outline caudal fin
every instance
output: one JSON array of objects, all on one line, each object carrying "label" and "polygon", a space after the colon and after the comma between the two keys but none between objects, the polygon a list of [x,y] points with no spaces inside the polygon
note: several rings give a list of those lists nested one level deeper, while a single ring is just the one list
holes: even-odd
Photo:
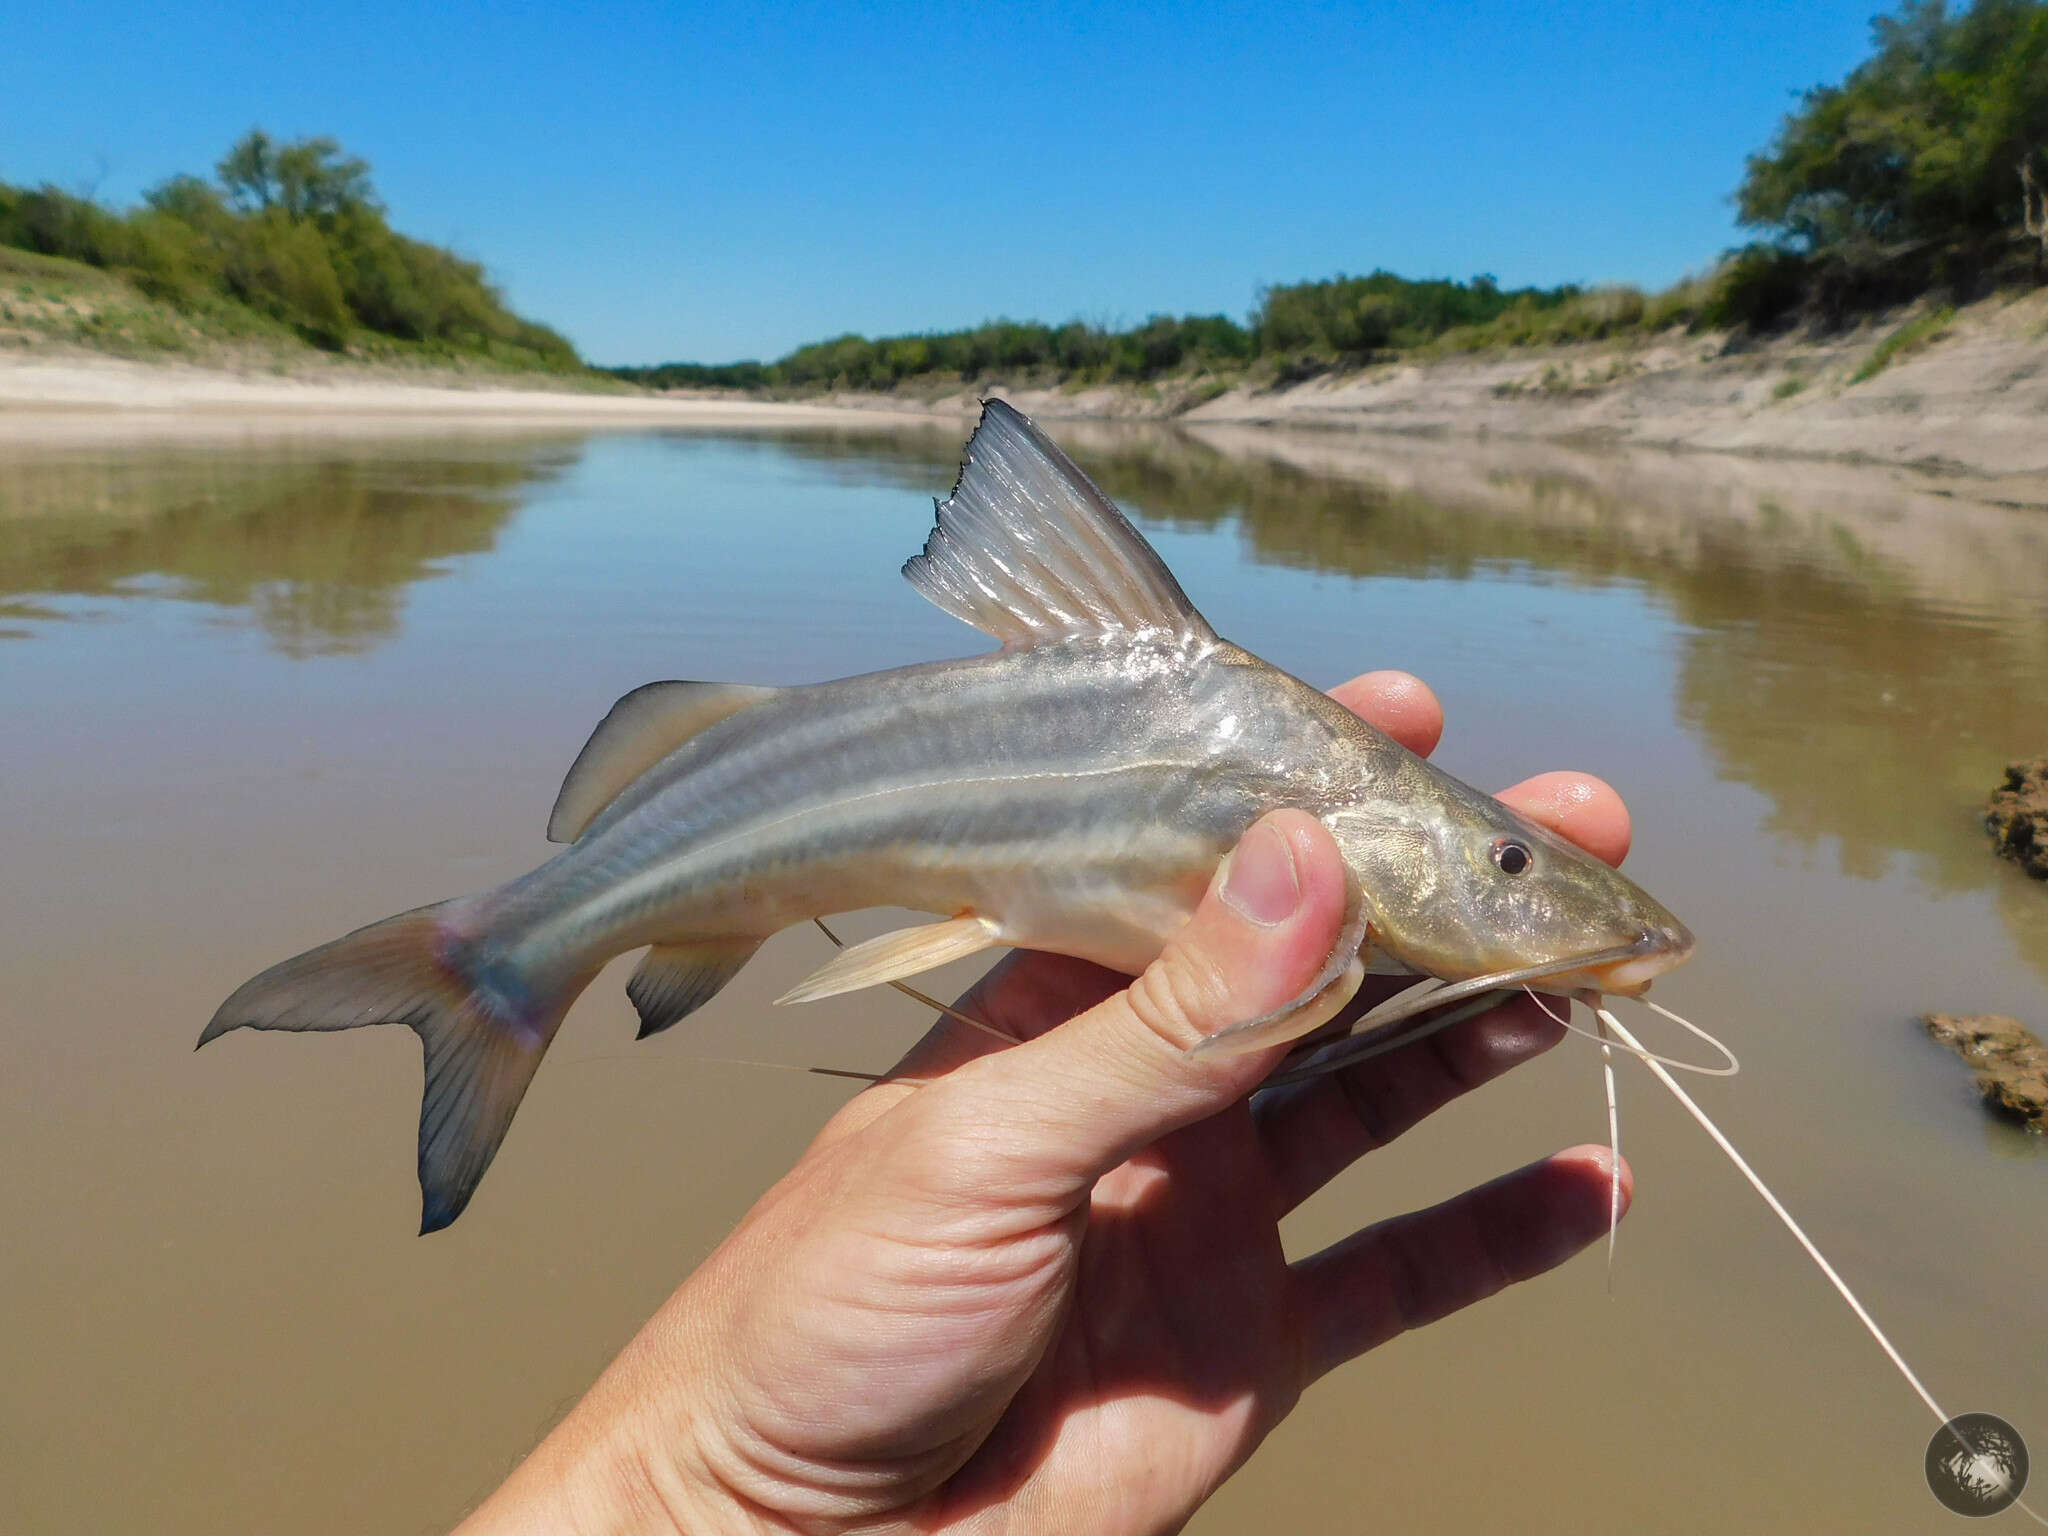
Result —
[{"label": "caudal fin", "polygon": [[586,977],[553,992],[536,988],[485,941],[467,937],[447,921],[451,902],[394,916],[275,966],[243,985],[222,1005],[199,1039],[200,1046],[237,1027],[316,1032],[383,1023],[405,1024],[422,1038],[424,1085],[419,1127],[418,1174],[422,1195],[422,1233],[440,1230],[459,1217],[493,1158],[539,1062]]}]

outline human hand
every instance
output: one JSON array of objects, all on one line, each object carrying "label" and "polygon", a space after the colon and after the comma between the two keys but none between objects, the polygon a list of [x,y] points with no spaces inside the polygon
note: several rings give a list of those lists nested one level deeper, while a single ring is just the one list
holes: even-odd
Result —
[{"label": "human hand", "polygon": [[[1248,832],[1183,934],[1135,981],[1074,960],[1020,952],[995,968],[959,1005],[1022,1041],[1012,1048],[942,1021],[883,1083],[858,1095],[663,1308],[465,1530],[1147,1531],[1175,1529],[1251,1452],[1315,1378],[1367,1349],[1557,1265],[1606,1230],[1610,1172],[1603,1149],[1570,1149],[1430,1209],[1387,1220],[1290,1266],[1277,1222],[1338,1172],[1451,1099],[1552,1046],[1563,1031],[1525,998],[1383,1057],[1309,1083],[1248,1098],[1281,1051],[1190,1060],[1186,1045],[1294,997],[1325,961],[1341,921],[1344,870],[1327,832],[1307,814],[1281,811]],[[1613,790],[1580,774],[1529,779],[1500,798],[1615,864],[1627,852],[1629,819]],[[1442,714],[1429,690],[1405,674],[1370,673],[1334,695],[1417,752],[1435,747]]]}]

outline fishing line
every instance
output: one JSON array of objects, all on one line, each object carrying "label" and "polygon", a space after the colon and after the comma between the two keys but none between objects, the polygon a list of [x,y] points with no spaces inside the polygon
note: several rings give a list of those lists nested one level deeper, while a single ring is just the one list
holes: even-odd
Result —
[{"label": "fishing line", "polygon": [[[673,1064],[730,1066],[843,1078],[872,1083],[890,1081],[920,1084],[924,1079],[909,1077],[896,1077],[857,1070],[711,1054],[693,1053],[685,1056],[661,1058]],[[559,1066],[566,1068],[623,1062],[644,1063],[651,1058],[641,1053],[604,1052],[565,1060]]]},{"label": "fishing line", "polygon": [[[1836,1290],[1915,1393],[1945,1428],[1952,1417],[1942,1408],[1845,1281],[1787,1209],[1714,1122],[1675,1079],[1658,1056],[1646,1050],[1609,1010],[1598,1002],[1596,993],[1581,997],[1616,1038],[1642,1062],[1701,1127],[1769,1207]],[[1978,1458],[1978,1451],[1957,1431],[1950,1432],[1972,1459]],[[2048,1521],[2017,1498],[2013,1503],[2040,1524],[2048,1525]]]},{"label": "fishing line", "polygon": [[[878,1084],[887,1081],[917,1086],[928,1079],[823,1066],[797,1064],[727,1056],[696,1054],[687,1059],[694,1063],[723,1065],[792,1072]],[[890,981],[889,985],[916,1001],[957,1022],[991,1035],[1009,1045],[1018,1043],[1016,1038],[988,1023],[973,1018],[899,981]],[[814,923],[837,948],[845,949],[845,942],[820,918],[813,918]],[[581,1058],[586,1062],[627,1058],[621,1054]]]}]

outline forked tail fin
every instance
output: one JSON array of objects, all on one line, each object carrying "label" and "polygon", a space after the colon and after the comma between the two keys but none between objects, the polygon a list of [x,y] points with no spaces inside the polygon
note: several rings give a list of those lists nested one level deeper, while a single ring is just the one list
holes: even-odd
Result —
[{"label": "forked tail fin", "polygon": [[536,986],[503,956],[449,921],[453,902],[399,914],[274,966],[242,986],[224,1003],[201,1035],[200,1046],[236,1027],[317,1032],[381,1023],[405,1024],[420,1036],[424,1050],[424,1085],[419,1127],[418,1174],[422,1197],[421,1233],[441,1230],[460,1216],[498,1148],[530,1081],[569,1006],[590,978],[550,990]]}]

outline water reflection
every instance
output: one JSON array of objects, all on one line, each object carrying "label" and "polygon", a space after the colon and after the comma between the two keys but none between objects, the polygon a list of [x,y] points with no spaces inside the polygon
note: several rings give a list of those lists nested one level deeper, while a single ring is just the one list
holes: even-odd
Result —
[{"label": "water reflection", "polygon": [[[1182,497],[1170,515],[1237,519],[1257,557],[1363,574],[1459,575],[1484,566],[1519,565],[1588,580],[1630,582],[1665,599],[1683,626],[1680,712],[1706,741],[1723,776],[1753,785],[1774,801],[1773,831],[1804,846],[1832,840],[1846,873],[1873,878],[1902,850],[1942,889],[1985,884],[1981,846],[1955,836],[2007,757],[2034,750],[2048,727],[2048,518],[2037,512],[1963,503],[1888,476],[1784,465],[1760,485],[1753,466],[1637,458],[1558,457],[1531,465],[1528,455],[1431,456],[1400,464],[1384,452],[1346,454],[1360,481],[1304,495],[1306,466],[1275,456],[1234,495],[1212,478],[1195,512]],[[1309,446],[1313,466],[1327,473],[1337,451]]]},{"label": "water reflection", "polygon": [[407,587],[436,575],[449,558],[488,552],[534,482],[558,473],[581,452],[576,441],[450,444],[444,439],[416,457],[388,441],[330,441],[225,453],[214,447],[57,448],[0,447],[0,638],[29,638],[34,622],[64,617],[69,599],[135,595],[166,597],[228,609],[258,626],[278,650],[294,657],[362,651],[397,634]]},{"label": "water reflection", "polygon": [[[1630,584],[1666,602],[1680,627],[1680,717],[1705,743],[1721,777],[1752,786],[1772,802],[1767,828],[1783,845],[1822,852],[1855,878],[1879,879],[1903,856],[1932,892],[1996,888],[1996,902],[2021,950],[2048,975],[2048,900],[1987,855],[1975,814],[2005,761],[2048,746],[2048,511],[1968,500],[1941,483],[1896,471],[1644,453],[1598,453],[1524,444],[1436,444],[1240,428],[1178,433],[1070,423],[1061,438],[1110,494],[1154,527],[1234,530],[1255,562],[1348,575],[1451,579],[1511,570],[1523,578]],[[954,454],[950,442],[868,443],[814,439],[789,443],[793,452],[925,488]]]},{"label": "water reflection", "polygon": [[[2022,948],[2048,973],[2048,902],[1985,855],[1973,814],[2002,762],[2048,744],[2048,512],[1968,500],[1942,484],[1894,471],[1500,443],[1445,445],[1333,434],[1063,423],[1059,435],[1110,494],[1155,528],[1233,531],[1253,562],[1341,575],[1452,579],[1512,571],[1518,580],[1630,585],[1667,605],[1678,625],[1680,717],[1705,744],[1721,777],[1752,786],[1772,803],[1768,828],[1786,846],[1821,852],[1858,879],[1879,878],[1902,856],[1932,892],[1997,888],[1997,900]],[[361,651],[397,633],[407,589],[457,556],[490,550],[526,494],[580,457],[580,438],[398,444],[337,440],[230,453],[211,448],[0,449],[0,634],[22,636],[81,596],[166,595],[242,613],[288,656]],[[919,496],[949,482],[960,452],[957,426],[938,422],[923,432],[810,432],[727,441],[727,449],[798,460],[839,486],[890,485]]]},{"label": "water reflection", "polygon": [[[1767,828],[1781,844],[1832,853],[1846,875],[1878,879],[1903,855],[1928,889],[1945,892],[1996,887],[1997,905],[2021,951],[2048,975],[2048,901],[1988,858],[1975,813],[2006,759],[2039,751],[2048,738],[2048,514],[1967,502],[1896,475],[1819,466],[1770,466],[1645,455],[1610,458],[1519,450],[1410,456],[1313,444],[1271,451],[1266,485],[1248,484],[1233,512],[1257,557],[1360,572],[1455,575],[1486,565],[1515,564],[1585,580],[1630,582],[1663,598],[1681,624],[1678,712],[1711,753],[1719,775],[1756,788],[1772,803]],[[1360,477],[1352,489],[1308,497],[1276,480],[1345,469]]]},{"label": "water reflection", "polygon": [[[911,436],[310,442],[125,450],[0,448],[0,613],[26,640],[0,650],[12,882],[0,881],[0,1232],[0,1306],[18,1318],[0,1412],[7,1531],[446,1528],[802,1149],[843,1085],[736,1066],[736,1058],[883,1066],[916,1034],[916,1012],[884,996],[778,1011],[768,1001],[821,960],[818,935],[784,935],[690,1026],[635,1047],[621,969],[594,987],[549,1058],[480,1211],[442,1241],[410,1238],[418,1049],[402,1029],[316,1042],[250,1035],[195,1057],[189,1043],[224,991],[265,963],[387,911],[516,874],[533,860],[557,773],[612,696],[654,675],[799,678],[969,649],[973,640],[894,580],[929,495],[950,483],[961,434],[942,423]],[[1906,1021],[1927,1005],[2039,1014],[2015,946],[2048,975],[2048,894],[1991,855],[1969,814],[1999,761],[2047,738],[2048,515],[1973,504],[1898,476],[1744,461],[1341,437],[1061,428],[1078,457],[1171,545],[1193,590],[1240,618],[1270,611],[1320,676],[1355,659],[1360,576],[1404,623],[1473,626],[1435,653],[1467,671],[1459,712],[1518,709],[1514,644],[1554,646],[1641,712],[1635,764],[1682,787],[1642,862],[1709,853],[1669,887],[1719,923],[1673,1000],[1737,1040],[1753,1074],[1713,1106],[1942,1390],[2048,1424],[2039,1369],[2010,1343],[2036,1327],[2043,1248],[2033,1139],[1977,1121],[1966,1072]],[[1681,1118],[1622,1088],[1643,1190],[1611,1301],[1591,1263],[1399,1343],[1327,1382],[1197,1524],[1348,1532],[1367,1504],[1402,1529],[1657,1530],[1681,1486],[1715,1530],[1915,1529],[1923,1426],[1884,1367]],[[1565,1049],[1406,1136],[1289,1221],[1296,1253],[1603,1129],[1590,1054]],[[1517,714],[1529,766],[1575,757],[1576,715]],[[1356,1454],[1360,1442],[1412,1450],[1399,1478]],[[345,666],[290,657],[368,651]]]}]

